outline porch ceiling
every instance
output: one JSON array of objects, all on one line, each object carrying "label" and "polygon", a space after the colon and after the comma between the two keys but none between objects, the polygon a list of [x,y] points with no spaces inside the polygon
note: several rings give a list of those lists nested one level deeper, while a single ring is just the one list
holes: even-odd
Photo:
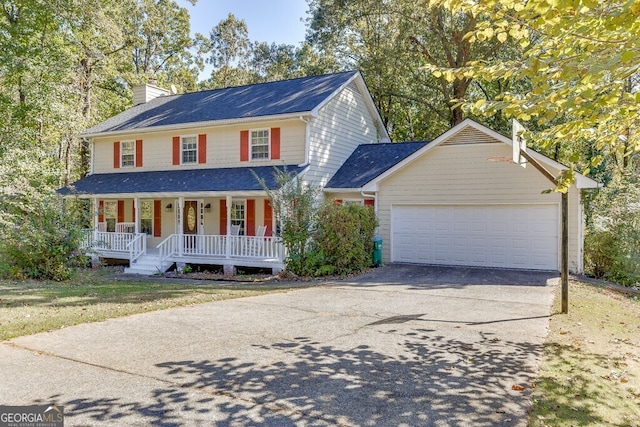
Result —
[{"label": "porch ceiling", "polygon": [[[201,169],[161,171],[113,173],[91,175],[73,183],[68,187],[59,189],[58,193],[65,196],[117,196],[149,195],[159,197],[189,194],[190,195],[210,195],[234,193],[254,194],[263,190],[257,178],[263,179],[268,188],[273,189],[277,188],[277,183],[275,177],[275,167],[270,166],[254,167]],[[286,170],[292,177],[304,172],[305,166],[291,165],[285,165]]]}]

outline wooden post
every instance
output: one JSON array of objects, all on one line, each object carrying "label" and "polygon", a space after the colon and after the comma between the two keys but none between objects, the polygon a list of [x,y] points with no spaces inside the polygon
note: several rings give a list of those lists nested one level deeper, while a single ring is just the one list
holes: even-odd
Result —
[{"label": "wooden post", "polygon": [[561,267],[562,309],[562,313],[567,314],[568,312],[568,191],[562,194],[561,205],[562,236],[561,251]]},{"label": "wooden post", "polygon": [[[561,266],[560,266],[562,308],[562,314],[568,314],[568,192],[568,188],[567,191],[561,194]],[[531,157],[528,153],[521,151],[520,154],[549,180],[556,185],[558,184],[558,180],[537,161]]]}]

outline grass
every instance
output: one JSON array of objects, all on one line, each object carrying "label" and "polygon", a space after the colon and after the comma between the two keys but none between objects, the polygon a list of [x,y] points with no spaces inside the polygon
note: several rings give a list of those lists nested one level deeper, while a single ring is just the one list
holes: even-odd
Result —
[{"label": "grass", "polygon": [[640,426],[640,304],[639,297],[631,297],[603,287],[572,281],[570,285],[569,310],[568,315],[560,314],[560,296],[557,295],[539,376],[533,396],[533,405],[529,422],[529,426]]},{"label": "grass", "polygon": [[175,307],[284,291],[290,287],[271,283],[267,284],[225,283],[219,285],[199,284],[166,283],[147,281],[116,280],[108,277],[108,270],[85,270],[78,273],[76,279],[66,282],[10,281],[0,280],[0,341],[24,335],[28,335],[62,328],[83,323],[95,322],[117,317]]}]

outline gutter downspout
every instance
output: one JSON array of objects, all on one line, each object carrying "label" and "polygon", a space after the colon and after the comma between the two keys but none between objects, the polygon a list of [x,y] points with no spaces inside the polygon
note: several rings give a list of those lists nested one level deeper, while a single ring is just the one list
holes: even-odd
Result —
[{"label": "gutter downspout", "polygon": [[374,210],[377,215],[378,212],[378,199],[377,192],[370,194],[365,193],[365,191],[361,191],[361,195],[366,198],[373,198],[374,200]]},{"label": "gutter downspout", "polygon": [[93,138],[90,139],[91,143],[90,145],[91,149],[91,159],[89,175],[93,175],[94,171],[95,155],[95,142]]},{"label": "gutter downspout", "polygon": [[304,123],[305,123],[305,160],[303,164],[310,164],[310,127],[309,129],[310,120],[305,118],[301,115],[298,119]]}]

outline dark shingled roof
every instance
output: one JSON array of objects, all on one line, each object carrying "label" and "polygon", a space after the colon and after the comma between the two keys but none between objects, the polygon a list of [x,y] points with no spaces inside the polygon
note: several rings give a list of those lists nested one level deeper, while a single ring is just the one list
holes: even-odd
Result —
[{"label": "dark shingled roof", "polygon": [[357,73],[357,70],[340,73],[308,77],[258,84],[159,97],[146,103],[135,106],[95,126],[84,131],[83,136],[107,132],[134,130],[162,126],[275,115],[310,112]]},{"label": "dark shingled roof", "polygon": [[[96,174],[88,176],[58,191],[62,195],[80,194],[85,195],[129,194],[138,193],[160,193],[164,192],[177,193],[202,192],[263,190],[254,173],[263,179],[268,188],[273,189],[277,188],[277,183],[275,177],[275,171],[273,166],[203,169],[118,173]],[[302,172],[305,166],[289,165],[285,169],[292,177]]]},{"label": "dark shingled roof", "polygon": [[360,188],[383,173],[415,152],[426,145],[428,142],[422,141],[420,142],[388,143],[370,144],[364,144],[357,147],[357,148],[330,180],[326,187],[334,189],[345,188]]}]

